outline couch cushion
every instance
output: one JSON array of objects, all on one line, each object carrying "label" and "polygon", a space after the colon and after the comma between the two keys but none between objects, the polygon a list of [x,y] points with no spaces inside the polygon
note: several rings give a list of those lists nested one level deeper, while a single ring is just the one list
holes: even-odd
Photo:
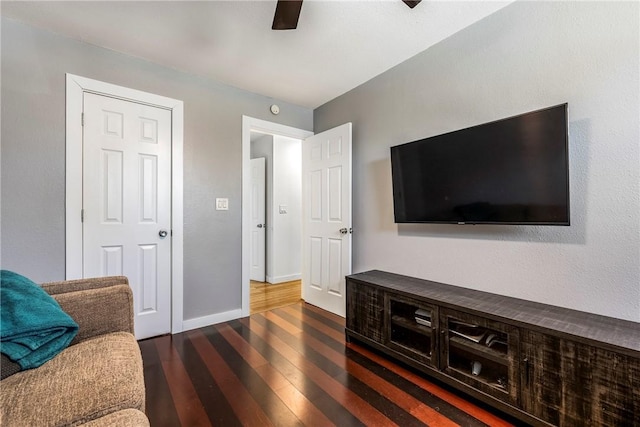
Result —
[{"label": "couch cushion", "polygon": [[0,424],[15,426],[41,426],[78,425],[119,410],[130,408],[144,411],[145,394],[142,361],[139,347],[133,335],[125,332],[118,332],[97,337],[69,347],[53,359],[36,369],[21,372],[2,381],[0,399],[1,415]]},{"label": "couch cushion", "polygon": [[90,338],[113,332],[128,332],[133,333],[133,295],[128,285],[124,284],[95,289],[75,291],[58,294],[53,296],[65,312],[71,316],[80,326],[79,332],[71,343],[73,345]]},{"label": "couch cushion", "polygon": [[125,409],[94,420],[82,425],[82,427],[147,427],[150,425],[148,419],[145,414],[135,409]]}]

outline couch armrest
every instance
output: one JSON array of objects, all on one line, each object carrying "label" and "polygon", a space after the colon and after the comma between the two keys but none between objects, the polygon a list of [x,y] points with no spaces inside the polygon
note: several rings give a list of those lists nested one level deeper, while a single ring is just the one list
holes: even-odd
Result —
[{"label": "couch armrest", "polygon": [[106,277],[101,277],[50,282],[41,284],[41,286],[45,291],[51,295],[54,295],[64,293],[102,288],[117,285],[129,285],[128,278],[124,276],[110,276]]},{"label": "couch armrest", "polygon": [[126,277],[118,276],[99,278],[46,283],[42,285],[43,289],[53,296],[64,311],[72,317],[79,325],[79,330],[71,345],[85,340],[89,338],[113,332],[125,332],[134,333],[133,308],[133,296]]}]

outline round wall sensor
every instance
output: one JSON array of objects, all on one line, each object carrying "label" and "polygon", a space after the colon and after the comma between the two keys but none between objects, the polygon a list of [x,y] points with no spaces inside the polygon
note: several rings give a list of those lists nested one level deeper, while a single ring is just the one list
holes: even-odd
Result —
[{"label": "round wall sensor", "polygon": [[274,104],[270,106],[270,111],[275,115],[279,114],[280,110],[278,106],[279,105]]}]

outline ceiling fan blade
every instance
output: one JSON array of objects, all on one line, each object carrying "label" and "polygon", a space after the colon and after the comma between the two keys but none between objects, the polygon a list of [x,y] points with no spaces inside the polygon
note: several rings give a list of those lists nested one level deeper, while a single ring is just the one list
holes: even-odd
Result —
[{"label": "ceiling fan blade", "polygon": [[272,30],[283,30],[296,29],[302,5],[303,0],[278,0],[272,26]]},{"label": "ceiling fan blade", "polygon": [[413,9],[415,6],[421,2],[421,0],[402,0],[406,5]]}]

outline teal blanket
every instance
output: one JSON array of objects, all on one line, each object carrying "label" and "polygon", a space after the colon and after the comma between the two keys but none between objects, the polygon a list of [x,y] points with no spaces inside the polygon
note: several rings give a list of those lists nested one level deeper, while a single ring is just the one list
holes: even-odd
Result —
[{"label": "teal blanket", "polygon": [[75,321],[62,310],[56,301],[39,286],[25,277],[7,270],[0,270],[1,279],[0,294],[1,303],[0,314],[0,351],[13,361],[19,364],[22,369],[36,368],[52,358],[68,346],[77,333],[78,327]]}]

